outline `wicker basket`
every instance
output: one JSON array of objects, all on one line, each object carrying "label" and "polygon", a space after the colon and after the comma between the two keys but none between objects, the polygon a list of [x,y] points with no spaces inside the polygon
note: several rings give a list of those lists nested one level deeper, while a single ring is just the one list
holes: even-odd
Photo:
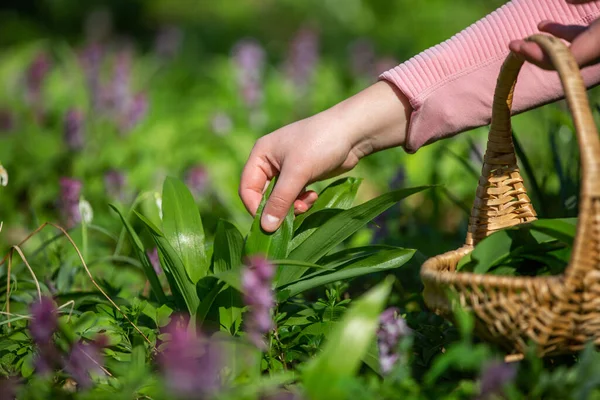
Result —
[{"label": "wicker basket", "polygon": [[543,35],[535,35],[527,39],[540,45],[549,56],[560,76],[578,137],[582,167],[582,185],[579,208],[580,212],[571,260],[563,275],[548,277],[508,277],[456,272],[457,262],[483,238],[500,229],[535,220],[536,214],[527,195],[517,164],[512,139],[510,119],[513,94],[518,74],[523,63],[512,54],[505,60],[498,80],[494,97],[492,118],[484,162],[470,218],[466,244],[461,248],[427,260],[422,267],[421,276],[424,283],[424,299],[428,307],[444,317],[452,318],[452,308],[456,301],[476,316],[475,333],[483,339],[499,344],[511,353],[523,353],[530,343],[536,344],[540,356],[580,351],[590,341],[600,345],[600,172],[600,142],[590,109],[585,88],[577,65],[566,46],[558,39]]}]

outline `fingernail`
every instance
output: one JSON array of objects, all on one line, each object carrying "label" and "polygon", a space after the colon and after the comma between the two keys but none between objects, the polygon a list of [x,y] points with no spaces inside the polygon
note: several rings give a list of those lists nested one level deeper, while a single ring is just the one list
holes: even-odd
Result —
[{"label": "fingernail", "polygon": [[275,229],[277,226],[280,220],[279,218],[269,214],[266,214],[265,216],[266,228],[271,229]]}]

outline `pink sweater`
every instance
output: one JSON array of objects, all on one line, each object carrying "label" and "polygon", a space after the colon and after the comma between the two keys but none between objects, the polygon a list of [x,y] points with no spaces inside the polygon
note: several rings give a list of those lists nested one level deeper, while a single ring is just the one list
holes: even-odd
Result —
[{"label": "pink sweater", "polygon": [[[511,40],[523,38],[538,32],[537,24],[543,20],[551,20],[566,24],[587,25],[600,16],[600,0],[581,5],[569,5],[563,0],[513,0],[450,39],[421,53],[402,64],[382,74],[380,78],[395,84],[409,100],[413,109],[408,127],[405,149],[409,152],[414,152],[424,145],[472,128],[490,123],[494,87],[503,61],[508,54],[508,44]],[[530,64],[525,64],[515,90],[513,112],[518,113],[559,99],[564,95],[556,72],[542,70]],[[582,72],[587,87],[600,83],[600,65],[584,68]]]}]

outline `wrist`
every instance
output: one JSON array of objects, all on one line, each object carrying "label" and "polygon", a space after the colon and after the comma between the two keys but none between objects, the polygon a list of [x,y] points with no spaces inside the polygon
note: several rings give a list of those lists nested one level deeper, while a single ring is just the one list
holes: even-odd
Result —
[{"label": "wrist", "polygon": [[408,123],[412,109],[408,100],[401,91],[392,84],[386,81],[380,81],[328,110],[344,129],[346,137],[352,149],[359,154],[359,158],[385,149],[404,145]]}]

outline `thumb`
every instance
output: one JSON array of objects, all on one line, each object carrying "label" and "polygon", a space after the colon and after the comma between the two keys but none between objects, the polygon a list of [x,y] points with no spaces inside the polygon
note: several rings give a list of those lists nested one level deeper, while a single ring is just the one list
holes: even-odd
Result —
[{"label": "thumb", "polygon": [[304,174],[290,168],[285,168],[284,164],[274,188],[264,208],[261,220],[261,225],[264,230],[268,232],[273,232],[278,228],[292,206],[294,202],[303,190],[309,180],[304,178]]}]

